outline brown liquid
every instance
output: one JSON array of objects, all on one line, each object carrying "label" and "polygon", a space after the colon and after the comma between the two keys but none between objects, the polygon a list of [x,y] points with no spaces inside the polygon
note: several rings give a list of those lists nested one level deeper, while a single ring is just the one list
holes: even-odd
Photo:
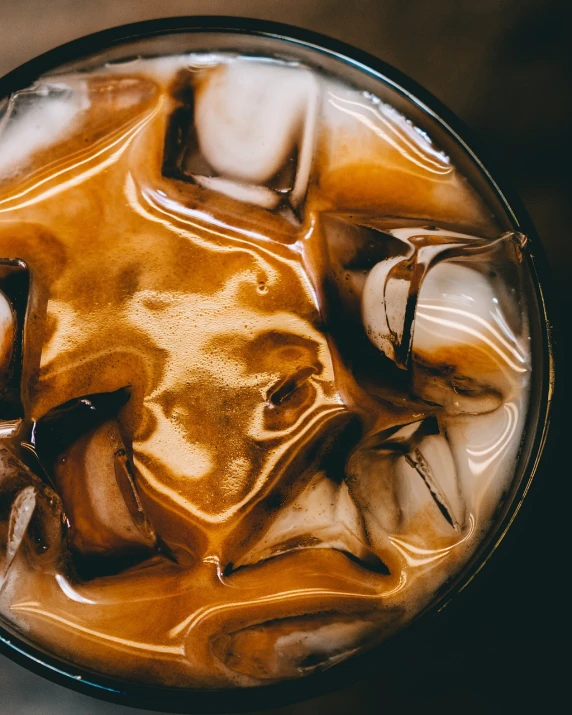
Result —
[{"label": "brown liquid", "polygon": [[[417,511],[403,514],[394,482],[375,478],[394,458],[372,443],[402,426],[434,415],[440,408],[411,396],[405,375],[372,345],[361,326],[351,285],[339,288],[346,259],[330,243],[325,229],[327,212],[366,209],[374,214],[399,214],[448,222],[482,234],[488,220],[477,198],[453,169],[438,180],[421,166],[412,176],[406,154],[385,148],[344,163],[342,147],[354,139],[323,130],[306,201],[296,212],[270,211],[223,196],[165,170],[164,141],[173,134],[173,118],[188,110],[192,88],[183,77],[163,83],[134,75],[97,74],[88,78],[90,104],[64,138],[36,151],[19,171],[0,182],[0,255],[25,261],[32,275],[23,347],[21,420],[0,446],[5,464],[0,503],[0,554],[10,541],[9,509],[24,483],[36,488],[36,510],[0,595],[0,611],[30,638],[55,653],[94,670],[150,683],[214,688],[304,675],[372,644],[406,624],[473,549],[486,522],[474,504],[457,524],[454,506],[431,494]],[[293,525],[276,541],[271,530],[282,518]],[[378,524],[374,506],[386,503],[388,516]],[[365,252],[364,274],[376,262]],[[456,364],[450,351],[435,360]],[[8,453],[30,466],[38,481]],[[459,356],[472,347],[456,346]]]}]

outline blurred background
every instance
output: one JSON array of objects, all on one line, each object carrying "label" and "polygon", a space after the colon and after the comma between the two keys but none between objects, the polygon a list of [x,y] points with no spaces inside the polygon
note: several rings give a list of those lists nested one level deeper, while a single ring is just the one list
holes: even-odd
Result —
[{"label": "blurred background", "polygon": [[[76,37],[119,24],[164,16],[202,14],[240,15],[285,22],[333,36],[378,56],[422,84],[480,135],[515,186],[532,217],[545,248],[552,273],[551,287],[557,325],[559,365],[558,399],[547,454],[523,514],[497,554],[467,590],[432,623],[424,638],[388,670],[339,692],[303,704],[269,711],[266,715],[291,715],[399,712],[483,713],[554,712],[564,687],[562,654],[568,650],[565,578],[569,566],[564,529],[567,520],[570,470],[564,433],[566,399],[570,381],[563,376],[570,339],[565,333],[570,299],[569,277],[572,267],[572,82],[572,49],[566,0],[236,0],[0,0],[0,76],[40,53]],[[75,713],[82,715],[127,715],[138,711],[99,702],[48,683],[0,656],[0,715]]]}]

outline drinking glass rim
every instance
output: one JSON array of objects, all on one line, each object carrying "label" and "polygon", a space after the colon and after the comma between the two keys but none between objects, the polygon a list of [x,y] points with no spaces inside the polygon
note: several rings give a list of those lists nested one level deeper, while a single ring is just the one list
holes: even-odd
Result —
[{"label": "drinking glass rim", "polygon": [[[548,271],[543,249],[528,213],[495,160],[467,126],[438,99],[416,82],[383,60],[343,42],[315,32],[286,24],[250,18],[226,16],[176,16],[126,24],[89,34],[58,46],[26,62],[0,78],[0,101],[29,86],[40,77],[61,66],[124,44],[162,36],[211,32],[264,37],[292,43],[329,56],[351,65],[394,89],[432,118],[463,150],[489,183],[517,230],[527,235],[527,257],[542,329],[542,343],[539,405],[536,424],[525,428],[522,443],[532,435],[522,476],[502,519],[491,527],[468,561],[453,578],[454,582],[440,598],[421,611],[405,628],[373,649],[354,656],[328,670],[291,681],[245,688],[203,690],[144,685],[94,672],[45,652],[40,648],[14,636],[0,626],[0,652],[31,671],[56,683],[85,694],[120,704],[152,710],[185,713],[206,713],[241,712],[308,699],[342,687],[381,666],[382,658],[391,657],[390,648],[403,647],[414,638],[429,615],[440,610],[468,585],[496,550],[518,513],[538,468],[547,437],[555,382],[552,330],[546,294]],[[523,459],[520,451],[515,464],[520,465]]]}]

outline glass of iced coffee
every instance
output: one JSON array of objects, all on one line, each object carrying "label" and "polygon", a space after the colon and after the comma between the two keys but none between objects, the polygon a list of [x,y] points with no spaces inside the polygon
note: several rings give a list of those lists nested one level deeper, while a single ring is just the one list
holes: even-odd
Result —
[{"label": "glass of iced coffee", "polygon": [[224,18],[179,18],[120,28],[76,41],[33,61],[0,81],[0,640],[6,652],[43,674],[85,692],[153,709],[182,712],[243,709],[317,694],[388,654],[475,575],[511,523],[531,481],[544,443],[552,388],[549,328],[536,266],[537,240],[522,208],[476,156],[454,118],[421,89],[389,67],[337,42],[282,26]]}]

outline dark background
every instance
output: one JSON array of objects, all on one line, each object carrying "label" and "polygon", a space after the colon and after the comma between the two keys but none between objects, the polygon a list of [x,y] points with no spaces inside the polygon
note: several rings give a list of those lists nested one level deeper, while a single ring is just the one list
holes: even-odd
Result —
[{"label": "dark background", "polygon": [[[553,713],[570,707],[563,667],[569,650],[566,584],[570,567],[566,533],[570,472],[565,433],[569,381],[563,373],[567,366],[572,257],[572,25],[566,12],[570,2],[553,0],[355,0],[28,0],[0,0],[0,75],[40,53],[73,38],[115,25],[162,16],[193,14],[242,15],[291,23],[341,39],[383,59],[425,86],[480,135],[515,186],[534,221],[549,259],[552,315],[556,325],[558,367],[557,403],[547,451],[524,511],[496,554],[480,575],[431,625],[420,641],[391,666],[380,667],[376,675],[339,692],[309,702],[272,711],[273,715],[412,713]],[[0,715],[68,714],[93,715],[124,715],[140,712],[99,702],[52,685],[0,656]]]}]

